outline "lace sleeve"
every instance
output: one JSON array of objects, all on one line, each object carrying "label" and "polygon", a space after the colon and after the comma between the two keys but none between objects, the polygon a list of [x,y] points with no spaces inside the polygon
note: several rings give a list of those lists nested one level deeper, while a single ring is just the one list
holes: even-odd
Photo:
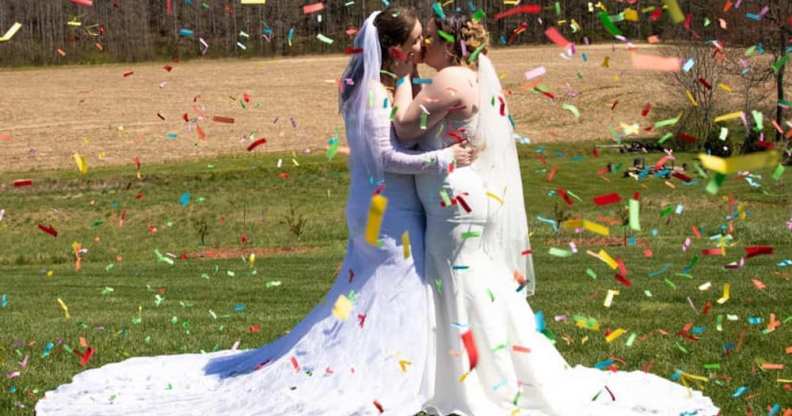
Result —
[{"label": "lace sleeve", "polygon": [[399,143],[387,117],[379,113],[379,117],[370,119],[371,133],[376,135],[376,141],[379,146],[384,171],[392,173],[407,174],[440,173],[446,171],[453,160],[453,155],[450,148],[433,151],[424,152],[416,150],[407,149]]}]

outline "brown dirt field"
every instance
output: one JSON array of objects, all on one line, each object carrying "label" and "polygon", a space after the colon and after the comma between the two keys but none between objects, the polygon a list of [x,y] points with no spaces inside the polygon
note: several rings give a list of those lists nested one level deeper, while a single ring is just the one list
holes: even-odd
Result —
[{"label": "brown dirt field", "polygon": [[[337,111],[336,77],[340,76],[348,58],[343,55],[270,60],[212,60],[172,63],[173,72],[163,70],[164,63],[123,64],[10,70],[0,70],[1,99],[0,106],[0,171],[57,168],[77,168],[72,156],[76,152],[84,156],[90,166],[130,164],[137,155],[143,164],[170,160],[244,152],[251,141],[264,136],[269,142],[255,151],[323,149],[336,128],[343,133],[342,121]],[[559,49],[551,46],[498,49],[490,56],[503,77],[504,86],[514,92],[509,101],[519,132],[537,143],[609,138],[608,125],[619,129],[619,123],[641,122],[642,127],[658,118],[643,119],[639,113],[646,102],[669,106],[678,99],[669,93],[659,73],[631,70],[628,52],[623,46],[594,45],[580,47],[578,55],[570,61],[561,58]],[[543,83],[551,88],[556,101],[527,89],[524,80],[523,72],[541,65],[548,69]],[[199,109],[205,118],[199,122],[208,137],[201,141],[195,131],[189,131],[181,115],[188,112],[190,118],[199,117]],[[579,121],[560,107],[561,103],[575,104],[582,113]],[[225,124],[212,121],[213,116],[233,117],[236,123]],[[244,92],[252,96],[246,110],[240,104]],[[610,58],[610,68],[601,66],[606,56]],[[581,52],[588,53],[588,62],[581,61]],[[178,135],[173,141],[166,136],[170,131]],[[616,99],[619,103],[613,112],[610,108]]]}]

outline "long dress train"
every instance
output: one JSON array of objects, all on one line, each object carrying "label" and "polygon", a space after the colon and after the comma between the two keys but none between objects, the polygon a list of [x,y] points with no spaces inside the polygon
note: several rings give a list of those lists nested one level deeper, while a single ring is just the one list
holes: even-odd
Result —
[{"label": "long dress train", "polygon": [[[493,252],[486,243],[489,234],[498,227],[499,210],[503,210],[502,189],[490,189],[478,172],[477,160],[472,167],[459,168],[449,174],[417,176],[418,192],[427,214],[426,256],[426,279],[436,280],[437,366],[435,395],[425,407],[430,414],[472,416],[517,415],[548,416],[585,416],[684,415],[713,416],[719,412],[710,399],[695,391],[652,374],[637,371],[613,373],[580,366],[570,367],[551,342],[536,329],[535,316],[514,274],[501,259],[502,253]],[[447,145],[443,131],[479,132],[479,116],[466,120],[450,120],[423,144],[429,149]],[[494,159],[500,164],[509,155],[505,154]]]},{"label": "long dress train", "polygon": [[[434,389],[434,350],[432,334],[434,311],[431,289],[423,277],[425,215],[416,193],[414,174],[446,170],[451,153],[441,150],[423,154],[394,149],[388,108],[366,112],[366,135],[379,146],[384,170],[403,174],[386,173],[383,194],[389,201],[381,231],[381,247],[375,247],[364,241],[363,235],[372,193],[378,188],[353,156],[350,162],[351,180],[346,212],[350,239],[341,272],[326,296],[292,331],[269,344],[253,350],[133,358],[78,373],[71,382],[46,393],[35,407],[39,416],[150,415],[344,415],[390,415],[411,416],[419,411]],[[341,320],[332,313],[341,295],[354,305],[347,319]],[[405,258],[402,236],[407,232],[412,253]]]}]

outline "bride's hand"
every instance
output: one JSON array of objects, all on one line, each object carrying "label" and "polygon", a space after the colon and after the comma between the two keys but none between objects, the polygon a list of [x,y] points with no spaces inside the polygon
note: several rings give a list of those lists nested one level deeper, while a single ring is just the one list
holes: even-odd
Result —
[{"label": "bride's hand", "polygon": [[475,160],[476,156],[476,152],[474,148],[468,145],[462,144],[455,144],[450,147],[453,157],[453,158],[457,166],[463,167],[464,166],[469,166]]}]

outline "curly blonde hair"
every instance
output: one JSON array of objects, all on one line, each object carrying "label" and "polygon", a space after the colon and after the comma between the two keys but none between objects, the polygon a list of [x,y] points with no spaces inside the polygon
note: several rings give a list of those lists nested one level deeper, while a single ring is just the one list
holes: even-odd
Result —
[{"label": "curly blonde hair", "polygon": [[442,31],[454,37],[454,44],[448,43],[448,51],[457,65],[465,66],[473,69],[477,69],[478,65],[477,55],[482,54],[487,54],[490,40],[488,32],[482,22],[473,20],[468,14],[454,13],[446,13],[445,18],[441,19],[435,16],[434,21],[438,31]]}]

